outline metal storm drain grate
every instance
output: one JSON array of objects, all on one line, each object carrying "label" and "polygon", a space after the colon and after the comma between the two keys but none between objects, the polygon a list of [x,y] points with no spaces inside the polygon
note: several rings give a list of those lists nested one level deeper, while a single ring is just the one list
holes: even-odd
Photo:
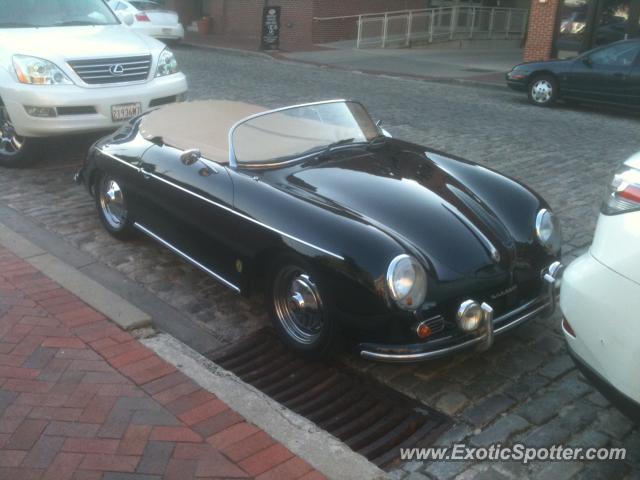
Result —
[{"label": "metal storm drain grate", "polygon": [[385,386],[352,373],[345,367],[335,363],[315,362],[299,358],[284,347],[270,330],[262,330],[231,346],[206,354],[213,362],[234,373],[244,381],[252,385],[293,411],[303,416],[341,440],[353,450],[361,454],[381,468],[392,468],[400,462],[400,448],[430,446],[451,424],[451,420],[446,416]]}]

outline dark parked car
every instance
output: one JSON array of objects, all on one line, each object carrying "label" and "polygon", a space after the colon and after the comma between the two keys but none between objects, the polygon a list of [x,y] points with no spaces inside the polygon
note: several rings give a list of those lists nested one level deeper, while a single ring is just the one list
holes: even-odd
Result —
[{"label": "dark parked car", "polygon": [[591,50],[571,59],[524,63],[516,66],[507,74],[507,83],[512,89],[526,91],[531,102],[540,106],[548,106],[558,99],[564,99],[613,104],[636,108],[640,107],[640,38],[618,42]]},{"label": "dark parked car", "polygon": [[199,102],[170,105],[136,119],[92,147],[86,163],[77,176],[95,197],[100,219],[110,233],[121,240],[141,231],[233,290],[246,295],[257,289],[265,290],[275,328],[285,343],[301,353],[319,357],[329,351],[341,333],[353,340],[362,357],[384,361],[418,361],[470,347],[489,348],[495,335],[554,309],[557,283],[561,274],[559,227],[546,202],[525,186],[490,169],[417,145],[392,138],[372,120],[361,103],[337,100],[269,110],[236,102]]}]

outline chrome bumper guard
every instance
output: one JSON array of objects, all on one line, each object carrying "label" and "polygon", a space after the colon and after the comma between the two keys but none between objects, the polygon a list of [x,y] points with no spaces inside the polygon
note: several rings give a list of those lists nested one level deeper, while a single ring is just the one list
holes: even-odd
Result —
[{"label": "chrome bumper guard", "polygon": [[[422,352],[408,353],[399,353],[379,352],[368,350],[361,350],[360,355],[365,359],[393,363],[406,363],[417,362],[443,356],[475,346],[478,351],[487,351],[493,344],[495,335],[503,333],[541,314],[551,315],[555,309],[563,272],[565,266],[560,262],[555,262],[541,272],[545,294],[498,318],[494,318],[494,310],[488,303],[482,303],[483,316],[482,323],[476,332],[477,336],[457,344],[439,349]],[[406,346],[399,345],[398,350],[407,350]]]}]

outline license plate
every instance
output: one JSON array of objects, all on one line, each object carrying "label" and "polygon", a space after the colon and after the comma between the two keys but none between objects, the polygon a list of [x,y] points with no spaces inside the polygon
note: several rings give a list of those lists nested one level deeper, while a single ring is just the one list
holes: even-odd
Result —
[{"label": "license plate", "polygon": [[162,33],[165,34],[170,34],[172,33],[172,29],[168,28],[162,28]]},{"label": "license plate", "polygon": [[141,107],[141,103],[131,103],[127,104],[115,105],[111,107],[112,119],[114,121],[121,121],[128,120],[142,113]]}]

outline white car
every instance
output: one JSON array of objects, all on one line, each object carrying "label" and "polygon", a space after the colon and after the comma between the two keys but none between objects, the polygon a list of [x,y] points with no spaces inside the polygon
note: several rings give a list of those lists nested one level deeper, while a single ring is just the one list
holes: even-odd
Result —
[{"label": "white car", "polygon": [[36,159],[42,151],[42,138],[75,133],[117,129],[123,122],[156,106],[181,100],[187,91],[187,80],[179,70],[173,53],[162,43],[152,38],[135,33],[122,24],[103,0],[3,0],[0,12],[0,166],[21,166]]},{"label": "white car", "polygon": [[129,1],[119,0],[109,0],[108,4],[114,11],[118,17],[130,26],[134,31],[167,41],[180,42],[184,37],[185,32],[176,12],[164,10],[160,4],[156,2],[148,0],[133,0]]},{"label": "white car", "polygon": [[633,419],[640,422],[640,178],[640,152],[626,161],[614,177],[604,203],[590,251],[574,261],[565,271],[561,290],[560,305],[564,315],[562,327],[571,355],[579,368],[611,402]]}]

